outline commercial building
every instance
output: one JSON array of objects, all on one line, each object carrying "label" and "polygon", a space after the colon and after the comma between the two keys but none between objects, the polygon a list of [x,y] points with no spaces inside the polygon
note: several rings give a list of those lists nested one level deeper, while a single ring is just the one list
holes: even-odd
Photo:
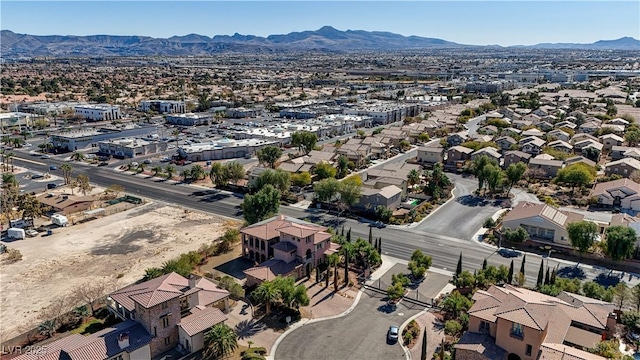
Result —
[{"label": "commercial building", "polygon": [[139,106],[139,110],[145,112],[154,111],[161,114],[170,113],[184,113],[186,109],[184,101],[162,100],[146,100],[141,102]]},{"label": "commercial building", "polygon": [[78,105],[74,107],[75,115],[83,118],[88,121],[109,121],[123,118],[120,112],[120,108],[118,105],[102,104],[90,104],[88,105]]},{"label": "commercial building", "polygon": [[127,125],[129,126],[111,127],[104,127],[96,129],[75,131],[57,133],[51,136],[51,142],[57,151],[73,151],[83,149],[90,147],[98,147],[98,142],[116,138],[137,137],[142,137],[157,133],[157,126]]},{"label": "commercial building", "polygon": [[226,159],[239,158],[254,154],[259,150],[268,145],[276,145],[277,143],[273,141],[255,139],[237,140],[225,138],[220,140],[181,146],[177,151],[180,156],[191,161],[202,161]]},{"label": "commercial building", "polygon": [[212,114],[206,113],[185,113],[187,114],[167,115],[166,118],[166,122],[170,124],[188,126],[207,125],[212,122],[213,122],[214,118]]},{"label": "commercial building", "polygon": [[164,141],[160,141],[150,138],[123,138],[121,139],[112,139],[98,142],[99,154],[109,155],[118,158],[129,158],[166,151],[168,146],[168,143]]}]

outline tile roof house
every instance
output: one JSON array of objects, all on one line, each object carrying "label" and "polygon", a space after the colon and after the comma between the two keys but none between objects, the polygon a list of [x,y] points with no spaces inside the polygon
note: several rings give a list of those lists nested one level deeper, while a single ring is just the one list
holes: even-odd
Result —
[{"label": "tile roof house", "polygon": [[17,360],[40,360],[51,359],[78,360],[129,359],[143,360],[152,358],[150,348],[152,337],[141,324],[133,320],[128,320],[86,336],[79,334],[73,334],[54,341],[42,346],[34,346],[37,352],[28,352],[13,358]]},{"label": "tile roof house", "polygon": [[[171,349],[180,344],[190,351],[195,351],[190,338],[186,339],[180,336],[180,324],[184,316],[188,315],[193,308],[199,307],[203,309],[212,307],[226,311],[229,307],[229,292],[221,288],[206,278],[198,278],[192,275],[189,279],[174,272],[156,278],[129,286],[114,292],[108,296],[107,301],[108,309],[115,315],[124,320],[133,320],[141,324],[148,334],[151,334],[153,338],[150,343],[150,351],[152,358]],[[204,323],[202,333],[218,323],[217,322]]]},{"label": "tile roof house", "polygon": [[547,133],[547,134],[549,138],[553,138],[567,142],[568,142],[570,138],[570,134],[564,131],[559,129],[555,129]]},{"label": "tile roof house", "polygon": [[595,137],[589,134],[583,133],[577,133],[571,138],[570,143],[575,144],[581,141],[588,140],[590,139],[591,140],[598,142],[598,138]]},{"label": "tile roof house", "polygon": [[512,163],[516,163],[521,162],[527,165],[532,155],[523,152],[518,150],[514,150],[512,151],[508,151],[504,153],[504,158],[503,167],[505,168],[512,164]]},{"label": "tile roof house", "polygon": [[566,225],[569,223],[583,220],[584,216],[580,214],[567,211],[563,211],[546,204],[536,204],[528,202],[519,202],[505,217],[502,224],[503,228],[514,230],[522,226],[529,234],[532,240],[543,241],[548,241],[565,246],[570,246]]},{"label": "tile roof house", "polygon": [[624,178],[607,182],[597,183],[592,190],[589,196],[590,198],[595,197],[598,199],[598,204],[607,207],[613,207],[628,210],[640,211],[640,184],[637,183],[627,178]]},{"label": "tile roof house", "polygon": [[501,150],[506,151],[504,150],[509,150],[513,147],[511,146],[517,145],[517,141],[513,138],[509,136],[502,136],[495,140],[495,142]]},{"label": "tile roof house", "polygon": [[631,157],[640,160],[640,148],[623,146],[612,146],[611,150],[609,155],[613,161],[622,159],[627,157]]},{"label": "tile roof house", "polygon": [[624,158],[619,160],[618,160],[607,163],[604,165],[605,173],[608,177],[614,174],[622,175],[620,176],[627,178],[635,171],[640,171],[640,160],[632,158]]},{"label": "tile roof house", "polygon": [[456,345],[456,359],[464,360],[495,359],[549,359],[604,360],[602,357],[589,353],[588,349],[594,348],[600,340],[612,337],[615,331],[616,321],[613,304],[566,292],[554,297],[509,285],[502,287],[493,285],[487,290],[478,290],[473,296],[474,304],[469,310],[469,329]]},{"label": "tile roof house", "polygon": [[577,128],[577,125],[574,123],[570,121],[566,121],[567,120],[554,124],[555,128],[567,128],[573,130]]},{"label": "tile roof house", "polygon": [[402,189],[394,185],[389,185],[380,189],[362,188],[362,194],[358,204],[354,205],[356,208],[368,211],[375,211],[375,207],[382,206],[392,210],[396,210],[400,204],[402,197]]},{"label": "tile roof house", "polygon": [[422,146],[417,149],[417,162],[425,164],[430,164],[441,163],[444,159],[444,149],[441,147],[430,147]]},{"label": "tile roof house", "polygon": [[573,147],[572,145],[562,140],[554,140],[546,145],[556,150],[564,152],[569,153],[572,151]]},{"label": "tile roof house", "polygon": [[255,267],[243,271],[247,277],[246,286],[252,286],[257,285],[266,280],[271,280],[277,276],[292,276],[297,279],[302,277],[320,264],[324,262],[327,254],[336,250],[336,246],[330,242],[331,234],[327,233],[327,228],[297,219],[282,215],[279,215],[246,227],[240,230],[243,245],[242,252],[243,257],[261,263]]},{"label": "tile roof house", "polygon": [[460,146],[455,146],[448,149],[446,153],[447,155],[446,164],[449,166],[456,166],[461,163],[465,162],[465,161],[470,159],[470,155],[474,152],[474,150],[466,147]]},{"label": "tile roof house", "polygon": [[564,160],[564,165],[565,167],[578,163],[583,163],[587,165],[595,168],[597,164],[593,161],[582,156],[574,156]]},{"label": "tile roof house", "polygon": [[484,147],[472,153],[470,157],[472,161],[476,158],[484,155],[489,157],[490,158],[495,160],[499,163],[502,156],[498,151],[498,150],[492,147]]},{"label": "tile roof house", "polygon": [[468,132],[464,131],[462,132],[455,133],[447,136],[447,143],[451,146],[456,146],[461,144],[469,139],[469,135]]},{"label": "tile roof house", "polygon": [[599,137],[600,140],[603,145],[603,150],[605,151],[609,151],[615,146],[620,146],[624,143],[624,139],[621,137],[615,134],[607,134]]},{"label": "tile roof house", "polygon": [[534,136],[530,136],[520,140],[519,145],[521,147],[521,151],[531,154],[535,155],[540,153],[542,149],[546,142],[542,139],[538,137]]}]

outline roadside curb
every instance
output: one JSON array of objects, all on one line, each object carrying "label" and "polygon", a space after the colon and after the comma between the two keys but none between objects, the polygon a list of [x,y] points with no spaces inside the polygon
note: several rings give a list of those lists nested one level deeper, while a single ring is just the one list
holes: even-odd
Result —
[{"label": "roadside curb", "polygon": [[421,311],[417,314],[413,316],[412,316],[408,319],[400,326],[398,342],[399,342],[405,354],[405,359],[411,360],[412,358],[411,352],[409,348],[404,345],[404,340],[402,339],[402,335],[401,335],[404,328],[413,320],[423,315],[428,312],[426,309]]},{"label": "roadside curb", "polygon": [[301,327],[307,324],[310,324],[322,321],[334,319],[346,316],[356,307],[359,302],[363,292],[362,288],[357,294],[355,299],[352,305],[348,309],[343,312],[339,314],[325,317],[321,318],[311,319],[302,319],[297,323],[291,326],[290,328],[277,338],[275,342],[271,348],[270,354],[265,358],[268,360],[275,360],[275,354],[278,347],[281,341],[288,335],[292,332]]}]

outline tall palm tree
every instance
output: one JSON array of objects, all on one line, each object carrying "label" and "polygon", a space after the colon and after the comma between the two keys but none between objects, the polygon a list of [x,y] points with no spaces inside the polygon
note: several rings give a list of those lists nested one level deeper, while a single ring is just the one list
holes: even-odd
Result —
[{"label": "tall palm tree", "polygon": [[183,179],[183,182],[185,182],[190,178],[191,174],[190,170],[186,169],[183,169],[180,174],[180,175]]},{"label": "tall palm tree", "polygon": [[259,302],[264,302],[266,307],[266,312],[268,315],[271,311],[271,304],[275,302],[279,299],[281,295],[279,290],[272,281],[265,281],[261,284],[253,291],[252,296]]},{"label": "tall palm tree", "polygon": [[171,179],[175,173],[176,172],[176,168],[174,166],[170,165],[168,165],[167,167],[166,165],[165,172],[167,176],[167,179]]},{"label": "tall palm tree", "polygon": [[13,159],[15,156],[16,155],[12,152],[9,152],[5,154],[5,157],[7,161],[7,168],[10,162],[11,168],[11,172],[14,172],[14,164]]},{"label": "tall palm tree", "polygon": [[222,163],[217,162],[213,162],[211,166],[209,173],[209,177],[211,181],[214,186],[219,186],[223,177],[224,177],[225,167]]},{"label": "tall palm tree", "polygon": [[191,177],[195,180],[199,180],[205,177],[207,173],[201,165],[194,165],[191,169]]},{"label": "tall palm tree", "polygon": [[161,166],[157,165],[152,168],[153,176],[156,176],[157,174],[162,172],[163,168]]},{"label": "tall palm tree", "polygon": [[211,328],[204,336],[205,348],[205,354],[207,357],[211,356],[216,359],[224,357],[237,349],[237,337],[232,328],[223,323],[219,323]]},{"label": "tall palm tree", "polygon": [[329,255],[327,259],[328,261],[327,273],[326,282],[326,287],[328,287],[329,279],[329,270],[330,270],[332,266],[334,270],[334,288],[336,292],[337,290],[337,266],[339,262],[339,255],[334,253],[334,254]]},{"label": "tall palm tree", "polygon": [[81,161],[85,160],[85,156],[82,152],[78,151],[74,151],[72,155],[71,156],[71,160],[77,161]]},{"label": "tall palm tree", "polygon": [[417,169],[412,169],[409,173],[407,177],[408,182],[410,186],[412,186],[419,183],[420,181],[420,174]]},{"label": "tall palm tree", "polygon": [[180,131],[176,129],[176,130],[173,131],[172,134],[175,138],[176,140],[176,148],[180,148],[179,142],[179,138],[178,137],[180,133]]},{"label": "tall palm tree", "polygon": [[71,175],[73,168],[70,164],[66,164],[66,163],[60,166],[63,173],[63,177],[65,181],[65,185],[68,185],[70,182]]},{"label": "tall palm tree", "polygon": [[353,244],[349,242],[346,242],[341,245],[340,253],[342,254],[344,262],[345,281],[345,285],[346,287],[349,283],[348,274],[348,270],[349,262],[354,258],[355,254],[355,249],[356,251],[354,244]]}]

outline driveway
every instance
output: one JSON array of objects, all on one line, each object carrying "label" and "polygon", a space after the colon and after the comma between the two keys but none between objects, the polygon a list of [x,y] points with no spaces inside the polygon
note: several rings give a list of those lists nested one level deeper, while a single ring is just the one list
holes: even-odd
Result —
[{"label": "driveway", "polygon": [[331,320],[321,321],[305,325],[292,332],[284,338],[277,348],[274,358],[280,360],[332,360],[337,359],[352,360],[379,359],[383,360],[404,358],[404,352],[399,343],[388,344],[386,340],[386,334],[390,325],[400,326],[410,317],[420,312],[421,308],[410,309],[401,302],[395,311],[388,312],[386,305],[385,296],[368,290],[362,294],[360,301],[354,310],[346,316]]},{"label": "driveway", "polygon": [[500,207],[492,205],[492,203],[481,198],[474,196],[473,193],[477,188],[477,179],[474,177],[463,177],[457,174],[446,173],[455,184],[456,188],[454,191],[454,199],[439,208],[430,216],[416,227],[418,230],[429,231],[427,232],[463,239],[471,239],[476,232],[481,228],[484,221],[495,213]]}]

